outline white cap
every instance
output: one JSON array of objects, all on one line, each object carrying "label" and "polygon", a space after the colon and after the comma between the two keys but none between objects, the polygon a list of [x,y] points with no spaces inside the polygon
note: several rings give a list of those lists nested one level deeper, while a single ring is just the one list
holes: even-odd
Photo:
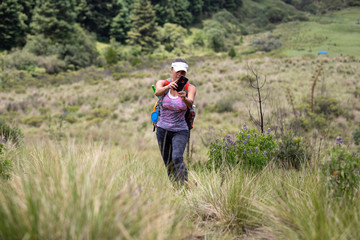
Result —
[{"label": "white cap", "polygon": [[188,64],[183,62],[173,62],[171,66],[174,70],[176,72],[180,71],[184,71],[187,72],[188,66]]}]

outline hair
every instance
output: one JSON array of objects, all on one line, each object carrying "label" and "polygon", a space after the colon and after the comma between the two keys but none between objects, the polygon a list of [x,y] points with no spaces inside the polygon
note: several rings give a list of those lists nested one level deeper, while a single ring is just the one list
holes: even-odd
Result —
[{"label": "hair", "polygon": [[186,60],[185,59],[177,58],[173,61],[173,63],[178,62],[182,62],[187,64]]}]

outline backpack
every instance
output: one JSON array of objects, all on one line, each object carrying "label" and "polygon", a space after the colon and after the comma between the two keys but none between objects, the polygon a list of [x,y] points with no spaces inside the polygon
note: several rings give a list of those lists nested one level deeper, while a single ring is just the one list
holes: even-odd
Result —
[{"label": "backpack", "polygon": [[[151,119],[154,127],[153,130],[154,131],[157,126],[156,124],[160,115],[160,107],[164,98],[168,92],[170,90],[168,90],[161,96],[159,96],[159,99],[155,104],[153,108],[153,111],[151,115]],[[185,119],[189,129],[190,131],[193,127],[193,123],[195,118],[196,113],[195,110],[195,105],[191,106],[193,107],[187,107],[187,110],[185,114]],[[184,88],[184,91],[186,92],[186,96],[188,92],[189,82],[187,82]],[[165,85],[163,86],[167,86],[171,82],[171,78],[169,78],[165,80]]]}]

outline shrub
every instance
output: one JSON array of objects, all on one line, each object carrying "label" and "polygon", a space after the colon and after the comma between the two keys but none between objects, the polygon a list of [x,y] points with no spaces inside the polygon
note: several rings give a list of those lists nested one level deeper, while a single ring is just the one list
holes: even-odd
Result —
[{"label": "shrub", "polygon": [[0,142],[0,178],[7,179],[11,178],[10,177],[10,175],[12,168],[12,162],[10,158],[9,158],[5,155],[6,149],[4,143]]},{"label": "shrub", "polygon": [[71,124],[72,124],[76,122],[77,122],[77,120],[74,116],[68,115],[67,115],[64,120]]},{"label": "shrub", "polygon": [[229,97],[226,97],[222,98],[218,101],[215,104],[215,108],[214,110],[219,113],[230,112],[234,112],[233,103],[233,98]]},{"label": "shrub", "polygon": [[52,55],[50,56],[40,56],[39,59],[39,66],[43,67],[45,69],[46,73],[53,74],[58,73],[65,70],[66,69],[66,65],[64,61],[59,59],[56,55]]},{"label": "shrub", "polygon": [[109,116],[110,116],[110,110],[102,108],[96,108],[91,111],[90,116],[89,114],[86,118],[86,120],[101,119],[102,120]]},{"label": "shrub", "polygon": [[19,146],[22,142],[24,137],[21,131],[18,127],[12,127],[7,124],[6,123],[4,120],[0,119],[0,134],[2,142],[5,142],[10,141],[16,145]]},{"label": "shrub", "polygon": [[6,68],[14,68],[20,70],[26,70],[30,72],[37,64],[37,56],[25,50],[17,50],[5,56],[3,61]]},{"label": "shrub", "polygon": [[212,49],[217,52],[222,51],[225,49],[225,40],[228,35],[226,31],[222,25],[218,22],[212,20],[208,22],[204,28],[206,38],[208,47]]},{"label": "shrub", "polygon": [[8,150],[6,143],[11,143],[15,146],[19,146],[22,143],[23,139],[23,135],[20,130],[19,128],[9,126],[4,120],[0,119],[0,177],[4,179],[8,179],[10,178],[10,174],[12,167],[12,161],[7,154]]},{"label": "shrub", "polygon": [[353,138],[356,145],[359,145],[360,143],[360,121],[357,129],[355,129],[355,131],[353,133]]},{"label": "shrub", "polygon": [[193,34],[193,38],[192,43],[194,46],[199,46],[203,47],[205,44],[205,37],[203,32],[201,31],[197,31]]},{"label": "shrub", "polygon": [[314,108],[314,112],[318,114],[323,114],[328,117],[330,116],[334,116],[337,117],[344,114],[344,112],[343,108],[339,105],[339,101],[337,99],[329,97],[320,96],[315,98]]},{"label": "shrub", "polygon": [[258,38],[253,40],[250,44],[251,46],[260,50],[265,51],[267,52],[272,51],[281,47],[282,45],[282,44],[281,40],[276,39],[271,37],[272,38],[270,38],[266,40],[262,38]]},{"label": "shrub", "polygon": [[276,23],[280,22],[284,19],[286,15],[285,12],[278,8],[270,8],[265,14],[268,20],[272,23]]},{"label": "shrub", "polygon": [[165,23],[163,27],[159,27],[158,30],[158,38],[162,46],[163,45],[164,46],[166,51],[171,52],[173,49],[178,48],[184,48],[185,44],[184,39],[186,38],[187,34],[187,33],[186,29],[176,24],[170,23]]},{"label": "shrub", "polygon": [[302,165],[306,163],[310,160],[311,154],[309,150],[309,146],[302,138],[298,137],[291,133],[287,133],[282,137],[278,145],[278,149],[276,157],[276,160],[279,165],[284,167],[288,169],[288,168],[292,168],[299,169]]},{"label": "shrub", "polygon": [[141,59],[135,56],[135,57],[132,58],[130,62],[131,66],[133,66],[133,67],[138,65],[142,64],[142,63]]},{"label": "shrub", "polygon": [[209,161],[207,162],[208,166],[217,169],[224,165],[231,166],[233,167],[239,165],[250,169],[259,170],[263,169],[275,155],[277,145],[274,138],[269,129],[267,133],[258,134],[255,130],[247,129],[245,123],[242,131],[235,135],[234,142],[229,135],[222,140],[216,140],[210,144],[209,152]]},{"label": "shrub", "polygon": [[52,58],[52,62],[53,61],[58,58],[61,66],[64,64],[66,69],[75,70],[92,65],[95,61],[98,55],[96,48],[96,41],[94,36],[86,32],[79,25],[75,25],[75,30],[76,32],[71,39],[66,39],[65,43],[59,43],[55,44],[48,38],[42,35],[29,36],[26,44],[24,49],[38,56],[57,56],[57,58]]},{"label": "shrub", "polygon": [[330,159],[323,167],[323,172],[325,175],[329,189],[335,197],[340,198],[344,197],[349,198],[353,198],[359,186],[360,182],[360,157],[358,153],[349,151],[346,146],[342,146],[342,140],[339,136],[337,139],[336,146],[328,151],[328,155]]},{"label": "shrub", "polygon": [[232,47],[228,53],[228,55],[232,58],[234,58],[236,55],[235,49]]},{"label": "shrub", "polygon": [[113,79],[116,80],[121,80],[119,79],[130,77],[131,74],[127,72],[114,72],[113,75]]},{"label": "shrub", "polygon": [[24,117],[23,123],[28,125],[31,126],[36,127],[40,127],[44,120],[44,117],[40,116],[29,116],[25,118]]},{"label": "shrub", "polygon": [[105,57],[107,64],[111,65],[112,64],[116,64],[118,61],[117,57],[117,53],[115,49],[111,47],[108,47],[106,51],[104,55],[105,55]]}]

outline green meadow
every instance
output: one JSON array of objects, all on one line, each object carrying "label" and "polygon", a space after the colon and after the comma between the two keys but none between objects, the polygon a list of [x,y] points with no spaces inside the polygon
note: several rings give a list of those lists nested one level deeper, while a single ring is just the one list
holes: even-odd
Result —
[{"label": "green meadow", "polygon": [[[8,179],[0,176],[0,239],[245,239],[297,239],[301,240],[324,239],[359,239],[360,214],[359,181],[359,145],[355,144],[354,134],[360,131],[360,25],[356,24],[360,8],[352,8],[311,18],[308,22],[285,22],[269,32],[245,36],[242,43],[235,47],[236,56],[232,58],[226,53],[206,52],[195,56],[190,51],[182,56],[189,62],[188,78],[197,88],[195,103],[197,112],[189,144],[189,152],[184,154],[189,172],[190,185],[179,186],[169,181],[160,154],[150,117],[156,99],[150,87],[158,80],[169,77],[171,62],[177,56],[169,54],[140,58],[134,64],[124,61],[102,68],[91,67],[75,71],[43,76],[34,84],[0,92],[0,116],[11,126],[18,126],[24,135],[24,142],[18,147],[11,141],[3,143],[4,150],[0,156],[1,163],[11,162],[11,168],[1,168],[0,174],[7,173]],[[261,89],[264,114],[264,126],[283,148],[262,170],[256,171],[241,164],[230,166],[226,165],[227,153],[223,149],[220,160],[225,164],[215,170],[208,165],[212,142],[234,136],[244,130],[243,124],[261,134],[258,124],[259,117],[258,92],[248,84],[253,77],[250,69],[257,72],[264,85]],[[280,49],[267,53],[258,51],[248,54],[251,40],[270,34],[281,40],[283,45]],[[288,154],[295,158],[304,153],[297,148],[299,141],[310,156],[298,169],[278,165],[281,156]],[[6,73],[16,81],[32,79],[30,74],[23,71]],[[281,145],[289,133],[297,134],[290,141],[290,146]],[[318,50],[326,50],[330,54],[317,56]],[[102,52],[108,45],[99,43],[98,48]],[[336,143],[337,136],[344,140],[340,147]],[[331,161],[337,168],[325,168]],[[313,96],[314,111],[310,108]]]},{"label": "green meadow", "polygon": [[287,56],[300,56],[306,54],[312,54],[317,55],[318,52],[323,50],[328,52],[328,55],[334,57],[342,55],[359,57],[360,51],[360,43],[358,40],[360,36],[360,24],[356,24],[360,17],[358,8],[350,8],[340,11],[331,13],[324,16],[315,16],[310,18],[309,22],[294,22],[282,25],[273,32],[276,34],[280,34],[285,43],[283,51]]}]

